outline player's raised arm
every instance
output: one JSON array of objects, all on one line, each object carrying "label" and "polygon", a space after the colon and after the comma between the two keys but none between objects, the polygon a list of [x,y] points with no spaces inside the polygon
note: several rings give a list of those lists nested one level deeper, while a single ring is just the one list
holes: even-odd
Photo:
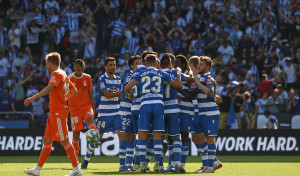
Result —
[{"label": "player's raised arm", "polygon": [[[201,79],[204,79],[206,85],[203,85],[200,81],[200,77],[196,76],[195,79],[195,81],[196,83],[203,92],[210,97],[213,97],[214,95],[215,86],[214,81],[212,77],[201,77]],[[209,71],[212,66],[212,62],[210,58],[206,57],[202,57],[199,62],[198,65],[198,70],[200,74],[200,75],[204,75],[204,74],[209,72]]]},{"label": "player's raised arm", "polygon": [[185,81],[188,82],[193,82],[195,80],[193,75],[191,74],[188,75],[182,74],[185,78]]},{"label": "player's raised arm", "polygon": [[177,74],[176,81],[172,80],[169,82],[170,85],[175,88],[180,89],[181,87],[181,72],[180,68],[176,68],[177,72]]}]

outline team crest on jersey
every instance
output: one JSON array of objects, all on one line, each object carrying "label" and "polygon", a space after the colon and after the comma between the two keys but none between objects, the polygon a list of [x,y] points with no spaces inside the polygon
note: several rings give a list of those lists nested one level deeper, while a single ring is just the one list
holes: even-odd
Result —
[{"label": "team crest on jersey", "polygon": [[203,82],[204,81],[204,77],[201,77],[200,80],[200,82]]},{"label": "team crest on jersey", "polygon": [[56,83],[55,76],[52,76],[51,80],[49,81],[55,83]]},{"label": "team crest on jersey", "polygon": [[129,75],[126,79],[126,82],[129,82],[131,78]]},{"label": "team crest on jersey", "polygon": [[87,86],[87,83],[84,79],[83,84],[85,86]]},{"label": "team crest on jersey", "polygon": [[212,84],[212,79],[211,78],[207,78],[206,80],[206,84]]},{"label": "team crest on jersey", "polygon": [[105,86],[104,82],[101,82],[100,84],[100,88],[103,89],[105,88]]}]

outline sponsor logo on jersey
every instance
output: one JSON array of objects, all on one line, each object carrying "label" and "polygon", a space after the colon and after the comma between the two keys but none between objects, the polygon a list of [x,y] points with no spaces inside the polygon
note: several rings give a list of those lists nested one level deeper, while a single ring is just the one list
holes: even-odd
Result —
[{"label": "sponsor logo on jersey", "polygon": [[191,82],[190,85],[191,89],[193,89],[197,88],[196,83],[195,82]]},{"label": "sponsor logo on jersey", "polygon": [[204,77],[201,77],[200,80],[200,82],[203,82],[204,81]]},{"label": "sponsor logo on jersey", "polygon": [[212,84],[213,82],[211,78],[207,78],[206,80],[206,84]]},{"label": "sponsor logo on jersey", "polygon": [[115,87],[111,87],[110,89],[109,87],[109,93],[114,93],[118,91],[119,89]]},{"label": "sponsor logo on jersey", "polygon": [[87,86],[87,83],[84,79],[83,84],[85,86]]}]

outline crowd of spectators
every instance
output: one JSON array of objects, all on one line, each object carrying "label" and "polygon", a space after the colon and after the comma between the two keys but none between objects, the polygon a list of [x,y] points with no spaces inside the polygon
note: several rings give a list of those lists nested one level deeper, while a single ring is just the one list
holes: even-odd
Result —
[{"label": "crowd of spectators", "polygon": [[[44,59],[45,54],[52,51],[58,51],[62,56],[62,62],[61,66],[69,75],[73,69],[73,61],[78,58],[83,58],[87,64],[86,72],[93,76],[95,85],[98,76],[104,72],[104,57],[111,56],[116,57],[118,66],[116,74],[122,76],[130,69],[127,63],[129,56],[139,54],[145,49],[157,51],[160,56],[165,52],[184,55],[188,58],[194,55],[207,55],[213,59],[214,65],[211,71],[218,84],[217,94],[222,98],[221,112],[229,112],[230,101],[234,102],[235,111],[240,113],[242,117],[244,112],[253,112],[262,113],[268,110],[272,113],[283,112],[299,113],[300,73],[299,67],[300,61],[300,0],[167,0],[43,0],[0,0],[0,81],[1,111],[16,111],[31,110],[37,117],[42,118],[43,114],[47,114],[47,98],[39,100],[27,109],[22,104],[26,96],[31,96],[45,86],[49,80],[49,74],[46,69]],[[2,115],[1,119],[17,118]]]}]

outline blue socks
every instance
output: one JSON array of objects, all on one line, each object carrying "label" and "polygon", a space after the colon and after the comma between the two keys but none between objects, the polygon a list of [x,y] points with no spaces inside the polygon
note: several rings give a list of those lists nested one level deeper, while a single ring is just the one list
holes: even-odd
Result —
[{"label": "blue socks", "polygon": [[133,161],[134,153],[134,141],[129,141],[127,142],[126,151],[126,166],[131,166]]}]

